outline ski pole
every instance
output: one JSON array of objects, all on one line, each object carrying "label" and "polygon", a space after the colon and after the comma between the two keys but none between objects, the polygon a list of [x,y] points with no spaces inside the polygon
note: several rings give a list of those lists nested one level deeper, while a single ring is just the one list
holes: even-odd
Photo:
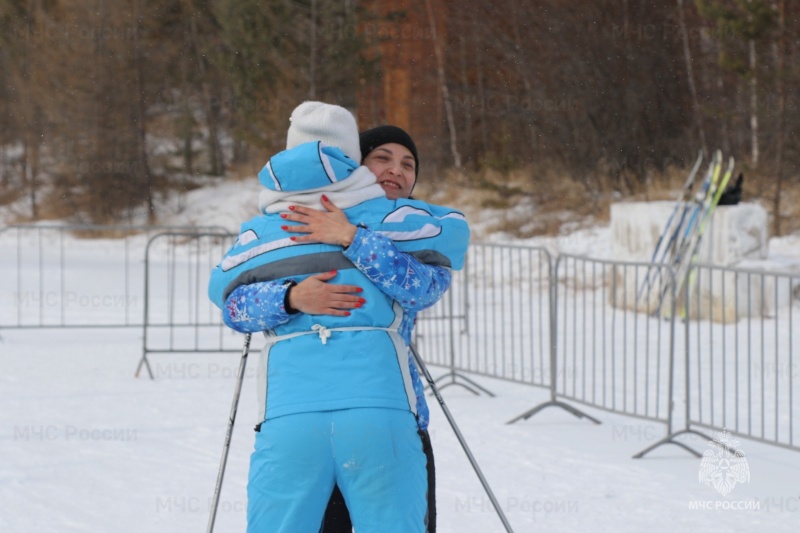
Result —
[{"label": "ski pole", "polygon": [[226,435],[223,447],[223,451],[217,477],[214,495],[207,528],[207,533],[212,533],[215,521],[228,454],[241,391],[242,387],[251,338],[252,334],[248,333],[245,337],[237,378]]},{"label": "ski pole", "polygon": [[413,356],[441,407],[457,438],[486,492],[507,532],[514,533],[505,515],[475,459],[457,425],[432,377],[412,342],[410,349]]}]

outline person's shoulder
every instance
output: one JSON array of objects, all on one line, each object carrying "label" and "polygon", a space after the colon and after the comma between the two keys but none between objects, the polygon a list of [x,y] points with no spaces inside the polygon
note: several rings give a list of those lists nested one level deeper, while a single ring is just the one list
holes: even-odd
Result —
[{"label": "person's shoulder", "polygon": [[380,196],[367,199],[360,202],[343,210],[347,213],[360,212],[383,213],[389,212],[395,209],[395,201],[387,199],[385,196]]},{"label": "person's shoulder", "polygon": [[424,211],[433,216],[440,217],[450,215],[464,217],[463,213],[459,210],[451,207],[434,204],[413,198],[399,199],[395,201],[395,209],[416,210]]},{"label": "person's shoulder", "polygon": [[457,209],[446,206],[435,204],[415,198],[412,197],[408,198],[395,200],[398,206],[403,206],[407,205],[422,208],[426,208],[440,210],[444,210],[457,211]]},{"label": "person's shoulder", "polygon": [[258,226],[268,224],[274,221],[276,217],[280,218],[278,214],[270,213],[263,213],[263,212],[255,215],[241,224],[242,227],[249,226],[247,227]]},{"label": "person's shoulder", "polygon": [[263,235],[269,229],[273,229],[283,223],[278,214],[262,213],[254,216],[241,224],[239,234],[243,234],[247,232],[251,232],[255,231],[257,235]]}]

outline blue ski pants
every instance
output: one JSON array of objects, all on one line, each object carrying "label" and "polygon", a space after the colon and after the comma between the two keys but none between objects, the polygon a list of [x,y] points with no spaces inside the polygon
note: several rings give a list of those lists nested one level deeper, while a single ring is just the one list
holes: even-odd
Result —
[{"label": "blue ski pants", "polygon": [[358,408],[287,415],[265,421],[256,435],[255,450],[251,456],[248,486],[247,533],[315,533],[319,531],[334,484],[338,485],[344,497],[355,529],[360,533],[424,533],[427,508],[427,486],[426,461],[415,418],[410,411],[379,408]]}]

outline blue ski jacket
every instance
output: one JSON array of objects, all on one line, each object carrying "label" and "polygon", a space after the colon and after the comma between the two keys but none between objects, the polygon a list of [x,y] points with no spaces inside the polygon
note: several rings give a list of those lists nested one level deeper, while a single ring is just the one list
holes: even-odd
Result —
[{"label": "blue ski jacket", "polygon": [[[385,294],[401,304],[405,312],[399,330],[405,342],[410,344],[413,329],[418,312],[435,304],[448,289],[451,282],[451,269],[424,264],[411,255],[401,252],[392,241],[380,234],[364,228],[358,228],[353,244],[344,250],[343,254],[358,268]],[[273,329],[300,315],[288,313],[284,306],[288,284],[275,281],[267,281],[237,287],[228,297],[222,314],[225,324],[239,332],[250,333]],[[428,427],[430,413],[425,396],[423,384],[413,358],[409,352],[408,361],[412,384],[415,392],[418,425],[422,430]],[[371,262],[372,250],[379,250],[380,257]],[[364,268],[368,264],[376,265],[376,268]]]},{"label": "blue ski jacket", "polygon": [[[212,273],[208,295],[221,309],[236,287],[267,281],[301,280],[312,274],[333,270],[340,272],[332,282],[363,286],[366,305],[351,311],[350,317],[301,315],[268,331],[268,345],[263,349],[259,371],[259,397],[263,419],[302,412],[360,407],[383,407],[416,411],[416,397],[408,359],[407,346],[413,319],[399,301],[381,291],[365,273],[388,273],[384,262],[393,261],[392,248],[409,253],[425,264],[450,269],[462,269],[470,232],[461,212],[412,200],[386,200],[373,175],[347,158],[339,150],[316,143],[308,143],[275,155],[258,176],[268,195],[262,194],[262,214],[244,223],[238,239]],[[321,244],[299,244],[288,239],[279,210],[292,203],[319,207],[318,197],[326,193],[362,230],[348,250],[350,258],[340,246]],[[405,272],[409,288],[416,284],[414,272]]]}]

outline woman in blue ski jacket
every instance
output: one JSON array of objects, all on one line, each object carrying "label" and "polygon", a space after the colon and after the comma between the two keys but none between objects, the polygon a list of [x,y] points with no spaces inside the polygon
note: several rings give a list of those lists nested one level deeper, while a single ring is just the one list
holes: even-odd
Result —
[{"label": "woman in blue ski jacket", "polygon": [[[274,156],[258,176],[265,187],[259,199],[263,214],[243,224],[239,238],[212,275],[208,294],[220,308],[238,286],[271,281],[291,285],[318,273],[336,271],[335,282],[363,289],[360,304],[343,316],[302,314],[270,330],[259,371],[259,398],[263,420],[251,461],[248,489],[248,531],[317,531],[334,484],[341,488],[358,531],[425,531],[425,467],[415,419],[416,401],[406,350],[412,324],[401,304],[378,289],[361,269],[383,272],[382,262],[394,260],[391,246],[441,268],[461,268],[470,231],[459,212],[411,200],[388,200],[367,168],[358,166],[339,149],[310,141]],[[287,222],[293,217],[310,216],[304,207],[321,208],[324,195],[359,227],[337,244],[313,243],[314,235],[287,237]],[[415,270],[400,273],[410,288],[420,283]],[[311,123],[316,126],[329,119],[316,117]],[[239,317],[249,314],[244,307],[235,310]],[[347,254],[363,263],[358,269]]]},{"label": "woman in blue ski jacket", "polygon": [[[308,277],[298,285],[268,281],[237,287],[227,299],[223,319],[229,327],[244,334],[271,329],[290,320],[300,313],[345,315],[348,309],[360,306],[362,299],[358,294],[359,288],[325,283],[331,276],[330,272]],[[394,260],[381,262],[382,270],[363,268],[364,274],[386,294],[401,304],[406,312],[401,335],[409,341],[417,312],[433,305],[450,286],[451,273],[448,268],[422,263],[412,255],[403,253],[391,242],[386,251]],[[375,174],[387,197],[391,199],[409,198],[419,174],[418,152],[412,138],[401,128],[385,124],[359,134],[362,163]],[[427,431],[429,412],[418,370],[409,353],[409,367],[416,396],[417,419],[427,460],[428,490],[428,510],[427,533],[436,533],[435,472],[431,441]],[[318,239],[325,237],[336,241],[336,232],[351,231],[349,222],[332,213],[340,212],[332,203],[323,201],[326,212],[309,210],[310,216],[293,213],[286,218],[296,222],[311,221],[313,225],[305,234]],[[325,515],[322,533],[348,533],[353,530],[348,511],[339,490],[335,487]],[[348,248],[344,253],[358,268],[368,263],[364,257],[353,257]],[[414,284],[403,283],[403,272],[417,273],[419,282]],[[372,230],[362,229],[363,238],[372,240],[379,237]]]}]

